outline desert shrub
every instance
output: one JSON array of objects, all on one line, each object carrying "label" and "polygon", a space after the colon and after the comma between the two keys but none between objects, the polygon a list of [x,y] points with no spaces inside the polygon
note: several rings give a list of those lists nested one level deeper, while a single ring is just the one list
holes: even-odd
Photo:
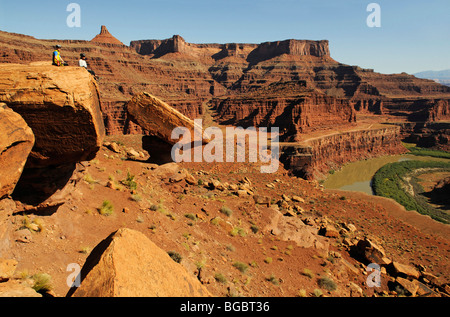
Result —
[{"label": "desert shrub", "polygon": [[138,202],[142,201],[142,196],[140,194],[136,193],[131,195],[131,200],[136,201],[134,202]]},{"label": "desert shrub", "polygon": [[318,279],[318,284],[320,287],[325,289],[329,291],[333,291],[337,289],[337,285],[331,278],[327,277],[322,277]]},{"label": "desert shrub", "polygon": [[270,282],[275,285],[279,285],[280,280],[279,279],[274,276],[276,275],[271,274],[273,275],[271,275],[266,279]]},{"label": "desert shrub", "polygon": [[226,277],[221,273],[216,273],[214,277],[216,281],[221,282],[219,283],[225,284],[227,281]]},{"label": "desert shrub", "polygon": [[234,227],[230,232],[230,235],[234,237],[234,236],[238,236],[238,235],[242,237],[244,237],[248,234],[247,233],[243,228],[238,227]]},{"label": "desert shrub", "polygon": [[39,273],[32,276],[34,283],[32,287],[36,292],[40,293],[44,293],[52,290],[53,289],[52,280],[50,275],[45,273]]},{"label": "desert shrub", "polygon": [[102,205],[98,210],[101,215],[106,216],[110,216],[113,214],[114,210],[113,204],[108,200],[104,200],[106,201],[103,201]]},{"label": "desert shrub", "polygon": [[311,280],[314,276],[314,273],[309,269],[305,268],[301,274],[310,278]]},{"label": "desert shrub", "polygon": [[137,188],[137,183],[135,181],[135,176],[128,172],[127,174],[127,178],[121,181],[122,184],[131,190],[136,190]]},{"label": "desert shrub", "polygon": [[231,216],[233,212],[229,207],[223,206],[220,210],[220,212],[228,216],[229,217]]},{"label": "desert shrub", "polygon": [[256,234],[259,230],[258,226],[254,225],[251,226],[251,231]]},{"label": "desert shrub", "polygon": [[320,297],[324,294],[323,293],[320,289],[314,289],[314,290],[313,292],[316,297]]},{"label": "desert shrub", "polygon": [[178,253],[174,251],[169,251],[168,254],[172,259],[173,260],[177,263],[181,263],[182,259],[182,256]]},{"label": "desert shrub", "polygon": [[158,211],[160,208],[160,206],[155,204],[153,204],[150,208],[151,211]]},{"label": "desert shrub", "polygon": [[98,183],[98,181],[93,178],[92,175],[88,174],[86,174],[83,179],[86,182],[91,185],[94,184]]},{"label": "desert shrub", "polygon": [[307,293],[305,289],[300,289],[298,292],[298,296],[301,297],[307,297]]},{"label": "desert shrub", "polygon": [[195,221],[197,220],[197,216],[193,214],[189,213],[190,214],[185,214],[185,217],[191,220]]},{"label": "desert shrub", "polygon": [[233,266],[239,270],[240,272],[245,273],[247,271],[248,267],[248,265],[242,262],[238,262],[238,261],[234,263],[233,262]]}]

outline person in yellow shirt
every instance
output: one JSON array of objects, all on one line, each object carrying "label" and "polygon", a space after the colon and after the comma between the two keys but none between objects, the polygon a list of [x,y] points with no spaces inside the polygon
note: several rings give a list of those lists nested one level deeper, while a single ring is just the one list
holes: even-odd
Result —
[{"label": "person in yellow shirt", "polygon": [[60,45],[56,45],[55,50],[53,53],[52,58],[54,67],[55,66],[68,66],[68,65],[62,58],[60,52],[61,47]]}]

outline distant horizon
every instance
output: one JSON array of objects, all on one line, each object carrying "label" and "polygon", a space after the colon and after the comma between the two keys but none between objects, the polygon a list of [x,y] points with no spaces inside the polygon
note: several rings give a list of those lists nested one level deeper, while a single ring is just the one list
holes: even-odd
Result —
[{"label": "distant horizon", "polygon": [[[449,0],[433,0],[426,2],[415,0],[399,0],[394,2],[387,0],[348,0],[338,3],[333,0],[226,0],[189,0],[153,0],[149,1],[129,0],[125,3],[116,0],[104,1],[71,0],[55,3],[48,0],[35,1],[25,0],[10,1],[0,0],[0,31],[28,35],[40,40],[80,40],[89,41],[99,33],[101,25],[105,25],[112,35],[127,46],[133,41],[153,39],[158,40],[167,39],[179,34],[190,44],[214,44],[241,43],[256,44],[294,39],[301,40],[328,40],[332,59],[344,64],[355,65],[384,74],[403,73],[413,74],[428,71],[440,71],[450,69],[448,54],[450,50],[450,20],[448,16],[450,5]],[[69,27],[67,23],[68,17],[72,12],[67,8],[72,1],[81,8],[81,27]],[[368,20],[373,11],[368,11],[371,2],[380,6],[380,27],[370,27]]]}]

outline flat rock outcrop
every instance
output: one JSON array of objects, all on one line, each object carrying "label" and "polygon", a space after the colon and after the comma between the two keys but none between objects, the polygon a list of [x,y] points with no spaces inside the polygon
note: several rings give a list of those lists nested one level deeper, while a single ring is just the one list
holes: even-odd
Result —
[{"label": "flat rock outcrop", "polygon": [[93,78],[85,69],[78,67],[58,67],[42,65],[32,65],[2,64],[0,68],[0,102],[4,102],[10,108],[22,116],[35,135],[35,143],[28,160],[26,167],[43,167],[89,160],[93,159],[100,148],[105,134],[105,130],[100,105],[99,89]]},{"label": "flat rock outcrop", "polygon": [[189,274],[181,265],[176,263],[168,254],[157,246],[142,233],[129,229],[120,229],[103,241],[93,250],[81,272],[82,279],[80,287],[68,293],[74,297],[207,297],[212,296],[197,279]]},{"label": "flat rock outcrop", "polygon": [[[188,118],[161,100],[148,93],[144,92],[134,96],[127,105],[127,110],[132,121],[136,123],[151,134],[157,136],[169,144],[174,144],[178,141],[171,138],[173,130],[178,127],[189,129],[193,142],[194,134],[197,133],[203,137],[202,127],[195,124],[194,121]],[[208,142],[205,138],[203,142]]]},{"label": "flat rock outcrop", "polygon": [[31,129],[19,114],[16,113],[4,104],[0,103],[0,199],[13,193],[13,191],[21,175],[35,141],[34,135]]}]

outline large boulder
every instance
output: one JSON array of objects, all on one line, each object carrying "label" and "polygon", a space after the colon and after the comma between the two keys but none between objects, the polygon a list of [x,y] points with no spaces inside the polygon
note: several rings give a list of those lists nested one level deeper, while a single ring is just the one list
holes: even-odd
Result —
[{"label": "large boulder", "polygon": [[73,288],[69,291],[68,296],[79,297],[210,297],[211,295],[208,291],[194,276],[189,274],[182,265],[177,263],[164,251],[157,246],[142,233],[129,229],[120,229],[99,244],[91,253],[81,271],[81,285],[77,288]]},{"label": "large boulder", "polygon": [[4,104],[0,103],[0,199],[6,196],[11,195],[20,177],[34,143],[35,138],[33,133],[21,116],[10,109]]},{"label": "large boulder", "polygon": [[0,68],[0,101],[21,115],[35,135],[35,143],[26,166],[31,167],[42,167],[89,160],[93,159],[101,146],[105,132],[101,110],[98,86],[93,78],[84,68],[76,67],[60,67],[36,64],[32,65],[2,64]]},{"label": "large boulder", "polygon": [[202,127],[195,124],[195,122],[182,114],[178,111],[163,101],[146,92],[142,92],[133,96],[133,98],[127,103],[127,110],[131,121],[132,121],[140,126],[150,134],[156,136],[170,144],[175,144],[179,141],[172,139],[172,133],[175,128],[187,128],[191,134],[191,141],[194,141],[195,132],[202,137],[202,142],[207,144],[209,140],[208,137],[203,135]]}]

